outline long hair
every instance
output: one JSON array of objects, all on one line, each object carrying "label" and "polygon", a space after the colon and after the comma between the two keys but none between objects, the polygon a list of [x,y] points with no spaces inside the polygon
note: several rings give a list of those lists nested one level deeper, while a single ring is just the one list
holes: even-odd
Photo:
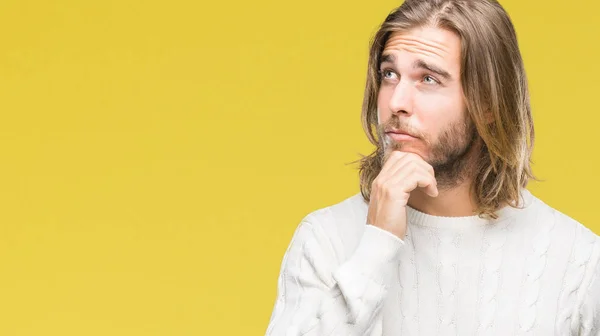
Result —
[{"label": "long hair", "polygon": [[449,30],[457,34],[461,41],[461,80],[467,111],[467,117],[471,119],[482,142],[482,147],[472,185],[477,207],[476,213],[482,217],[497,218],[495,212],[505,204],[517,207],[520,189],[525,187],[530,179],[537,180],[531,169],[531,156],[535,137],[526,76],[513,25],[508,15],[496,0],[407,0],[388,15],[370,42],[368,70],[361,115],[362,126],[369,140],[376,148],[371,154],[353,162],[359,162],[360,191],[364,199],[369,202],[372,184],[382,168],[384,151],[382,141],[377,136],[377,98],[380,85],[378,73],[382,51],[392,32],[405,32],[418,27],[431,26]]}]

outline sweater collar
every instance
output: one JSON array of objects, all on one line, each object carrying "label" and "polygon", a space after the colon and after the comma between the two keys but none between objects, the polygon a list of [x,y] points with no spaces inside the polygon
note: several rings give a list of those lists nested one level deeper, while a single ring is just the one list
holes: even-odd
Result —
[{"label": "sweater collar", "polygon": [[529,208],[536,198],[528,190],[523,188],[520,192],[520,201],[517,208],[507,205],[497,211],[498,218],[494,220],[486,219],[480,217],[476,215],[470,216],[454,217],[436,216],[427,214],[417,210],[407,205],[407,215],[408,223],[411,224],[430,227],[443,227],[466,228],[476,226],[481,226],[496,223],[504,220],[516,214],[524,211]]}]

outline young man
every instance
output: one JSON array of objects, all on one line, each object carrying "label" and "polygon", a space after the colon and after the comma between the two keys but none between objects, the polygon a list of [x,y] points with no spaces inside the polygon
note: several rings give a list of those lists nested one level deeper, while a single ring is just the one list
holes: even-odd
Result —
[{"label": "young man", "polygon": [[309,213],[300,223],[285,254],[278,283],[278,297],[266,335],[572,335],[600,335],[600,238],[581,224],[543,203],[524,188],[533,177],[530,166],[534,135],[527,82],[513,26],[504,9],[494,0],[408,0],[388,16],[372,42],[362,118],[365,131],[377,150],[360,160],[360,193],[334,205]]}]

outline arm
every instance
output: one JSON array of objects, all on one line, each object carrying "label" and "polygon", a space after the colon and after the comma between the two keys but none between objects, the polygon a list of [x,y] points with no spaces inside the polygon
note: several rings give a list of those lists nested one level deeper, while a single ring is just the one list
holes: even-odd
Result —
[{"label": "arm", "polygon": [[[597,259],[590,264],[590,281],[587,290],[583,292],[583,301],[580,310],[580,319],[579,336],[600,336],[600,257],[599,253],[596,253]],[[596,244],[596,250],[600,250],[600,238],[598,238]]]},{"label": "arm", "polygon": [[345,262],[336,260],[331,243],[323,230],[321,230],[314,218],[309,215],[300,223],[284,256],[278,281],[277,297],[266,335],[270,336],[349,335],[381,335],[381,310],[387,291],[387,286],[397,266],[398,254],[404,242],[392,234],[368,224],[354,253]]}]

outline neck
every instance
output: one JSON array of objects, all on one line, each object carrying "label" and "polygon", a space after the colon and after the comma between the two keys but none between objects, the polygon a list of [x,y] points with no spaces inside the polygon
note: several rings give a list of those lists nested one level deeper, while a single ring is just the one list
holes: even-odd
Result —
[{"label": "neck", "polygon": [[454,217],[458,217],[471,216],[475,215],[476,203],[474,196],[471,191],[471,181],[466,181],[451,189],[439,190],[439,195],[436,197],[429,196],[422,191],[422,189],[418,188],[411,192],[408,202],[409,206],[421,212],[435,216]]},{"label": "neck", "polygon": [[438,179],[438,189],[439,193],[437,197],[431,197],[424,193],[422,189],[418,188],[411,192],[408,202],[409,206],[423,213],[436,216],[451,217],[462,217],[475,215],[477,207],[477,203],[474,195],[472,191],[473,179],[478,166],[478,158],[481,153],[481,141],[475,141],[461,163],[457,163],[453,169],[457,169],[461,172],[449,178]]}]

